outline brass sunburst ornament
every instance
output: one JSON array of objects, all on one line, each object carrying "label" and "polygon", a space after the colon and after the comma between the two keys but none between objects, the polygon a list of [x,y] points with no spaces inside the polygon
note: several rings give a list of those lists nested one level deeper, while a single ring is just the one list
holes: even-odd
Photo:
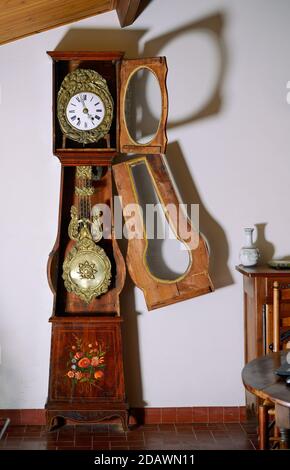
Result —
[{"label": "brass sunburst ornament", "polygon": [[80,263],[79,265],[79,269],[78,273],[82,279],[95,279],[95,274],[99,271],[96,269],[96,265],[93,263],[91,263],[86,259],[84,263]]}]

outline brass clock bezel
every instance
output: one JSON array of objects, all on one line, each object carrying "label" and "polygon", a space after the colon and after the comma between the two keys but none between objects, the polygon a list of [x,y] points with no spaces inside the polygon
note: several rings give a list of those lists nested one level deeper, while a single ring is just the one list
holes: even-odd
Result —
[{"label": "brass clock bezel", "polygon": [[[66,75],[58,92],[57,99],[57,115],[61,130],[66,137],[70,139],[84,144],[95,143],[106,135],[109,131],[112,123],[114,103],[106,81],[100,74],[93,70],[80,68],[73,71]],[[69,122],[67,118],[66,112],[69,101],[74,96],[79,93],[84,93],[89,92],[96,94],[103,101],[105,110],[105,115],[100,125],[93,129],[89,130],[79,130],[73,127]]]}]

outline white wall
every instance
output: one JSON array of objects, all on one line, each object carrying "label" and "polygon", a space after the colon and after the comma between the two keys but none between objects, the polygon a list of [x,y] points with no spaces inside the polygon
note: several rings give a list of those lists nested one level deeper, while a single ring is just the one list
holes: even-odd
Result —
[{"label": "white wall", "polygon": [[[214,293],[148,313],[141,292],[135,288],[135,308],[129,285],[123,302],[127,326],[125,337],[128,393],[132,405],[164,406],[243,405],[244,397],[240,374],[243,363],[243,336],[242,279],[234,269],[243,240],[242,227],[266,223],[266,239],[275,245],[275,256],[288,255],[290,250],[290,217],[287,210],[289,195],[290,106],[286,102],[286,84],[290,77],[290,3],[286,0],[178,0],[154,0],[131,28],[121,31],[114,12],[37,35],[0,47],[0,75],[1,97],[0,109],[1,155],[1,246],[0,277],[1,298],[0,336],[1,350],[0,379],[0,408],[42,408],[46,400],[50,341],[50,328],[48,321],[52,307],[52,296],[46,280],[46,260],[56,237],[60,165],[52,153],[51,130],[51,63],[45,51],[54,49],[61,43],[69,49],[88,46],[97,50],[126,48],[132,57],[138,50],[135,41],[139,35],[139,54],[150,53],[167,56],[169,69],[170,122],[185,119],[186,123],[168,129],[169,142],[179,142],[168,149],[173,169],[182,174],[182,157],[190,171],[195,189],[191,189],[188,178],[182,192],[191,199],[196,194],[202,204],[202,227],[211,242],[214,281],[219,288]],[[210,32],[213,22],[209,19],[215,14],[222,24],[219,38]],[[207,116],[199,119],[195,115],[206,106],[207,101],[213,101]],[[100,29],[117,29],[116,33],[101,35],[92,31]],[[149,41],[172,31],[160,49],[160,41]],[[219,80],[220,107],[212,95]],[[188,32],[177,36],[174,32],[189,24]],[[272,246],[264,241],[265,253],[272,255]],[[82,34],[66,33],[73,29],[90,30]],[[202,19],[201,29],[194,24]]]}]

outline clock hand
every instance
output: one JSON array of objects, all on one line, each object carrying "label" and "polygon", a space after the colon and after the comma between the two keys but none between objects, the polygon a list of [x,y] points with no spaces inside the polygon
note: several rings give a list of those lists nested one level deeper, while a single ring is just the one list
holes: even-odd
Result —
[{"label": "clock hand", "polygon": [[91,114],[87,113],[88,118],[91,119],[91,120],[94,124],[94,118]]},{"label": "clock hand", "polygon": [[88,117],[92,122],[94,125],[94,116],[90,114],[89,115],[89,111],[84,101],[84,99],[82,95],[80,94],[79,96],[82,104],[83,106],[83,113],[87,115]]},{"label": "clock hand", "polygon": [[80,93],[79,97],[80,95],[80,99],[82,104],[85,109],[86,107],[84,100],[84,99]]},{"label": "clock hand", "polygon": [[90,113],[89,115],[89,111],[84,101],[84,99],[80,93],[80,99],[83,106],[83,113],[87,115],[90,120],[91,118],[91,120],[94,125],[94,118]]}]

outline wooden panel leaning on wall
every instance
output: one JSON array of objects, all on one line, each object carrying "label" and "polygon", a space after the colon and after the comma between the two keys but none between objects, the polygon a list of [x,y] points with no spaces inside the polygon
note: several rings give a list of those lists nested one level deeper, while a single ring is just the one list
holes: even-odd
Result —
[{"label": "wooden panel leaning on wall", "polygon": [[[189,257],[189,265],[184,274],[173,280],[159,279],[151,272],[146,259],[146,254],[148,246],[148,242],[141,212],[137,211],[134,215],[137,226],[143,231],[143,237],[128,239],[127,264],[130,275],[134,283],[143,291],[148,309],[150,310],[208,293],[214,290],[208,271],[209,257],[205,242],[200,233],[195,230],[187,217],[179,210],[179,202],[164,163],[162,155],[151,155],[146,157],[142,157],[123,163],[118,164],[113,167],[114,176],[118,192],[122,199],[123,211],[126,222],[132,217],[124,209],[127,205],[140,203],[131,170],[133,165],[142,163],[146,165],[153,185],[163,208],[164,214],[177,237],[186,247]],[[178,225],[167,209],[171,206],[178,215]],[[189,245],[180,233],[187,233],[191,241]]]}]

